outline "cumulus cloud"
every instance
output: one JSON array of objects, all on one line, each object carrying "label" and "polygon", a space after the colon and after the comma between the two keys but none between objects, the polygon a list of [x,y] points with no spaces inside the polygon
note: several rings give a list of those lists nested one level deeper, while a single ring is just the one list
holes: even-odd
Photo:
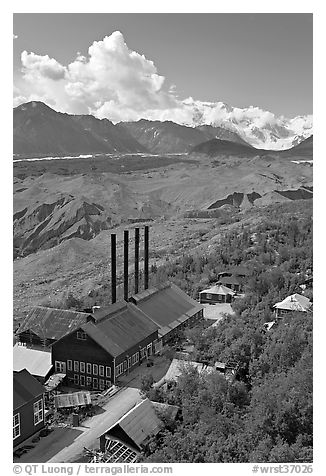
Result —
[{"label": "cumulus cloud", "polygon": [[32,53],[28,53],[27,51],[23,51],[21,55],[22,66],[23,66],[22,70],[24,78],[31,81],[36,81],[43,78],[50,79],[55,81],[60,80],[65,78],[66,72],[66,68],[63,66],[53,58],[51,58],[47,55],[43,56]]},{"label": "cumulus cloud", "polygon": [[[67,65],[62,65],[54,58],[32,52],[23,51],[21,55],[22,69],[22,77],[19,85],[21,90],[14,92],[15,104],[36,99],[43,101],[60,111],[77,114],[92,114],[100,118],[107,118],[114,122],[137,120],[143,118],[154,120],[169,120],[186,125],[209,124],[226,126],[234,130],[250,131],[256,127],[266,127],[271,130],[284,125],[285,119],[276,117],[272,113],[253,106],[242,109],[230,106],[222,102],[205,102],[196,100],[191,97],[182,99],[177,93],[176,85],[167,83],[165,77],[159,73],[153,61],[128,47],[121,32],[115,31],[109,36],[105,36],[102,40],[93,42],[85,55],[78,51],[75,60]],[[302,129],[305,118],[293,122],[293,129]]]}]

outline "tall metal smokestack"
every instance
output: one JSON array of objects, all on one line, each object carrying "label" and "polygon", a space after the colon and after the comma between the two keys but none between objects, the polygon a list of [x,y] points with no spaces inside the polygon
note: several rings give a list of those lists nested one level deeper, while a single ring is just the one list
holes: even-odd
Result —
[{"label": "tall metal smokestack", "polygon": [[144,236],[144,290],[148,289],[149,277],[149,227],[145,225]]},{"label": "tall metal smokestack", "polygon": [[124,230],[124,301],[128,301],[128,256],[129,236],[129,232],[128,230]]},{"label": "tall metal smokestack", "polygon": [[111,300],[112,304],[116,302],[116,234],[111,234]]},{"label": "tall metal smokestack", "polygon": [[135,256],[134,254],[135,262],[135,266],[134,270],[135,278],[135,294],[137,294],[139,290],[139,228],[135,228]]}]

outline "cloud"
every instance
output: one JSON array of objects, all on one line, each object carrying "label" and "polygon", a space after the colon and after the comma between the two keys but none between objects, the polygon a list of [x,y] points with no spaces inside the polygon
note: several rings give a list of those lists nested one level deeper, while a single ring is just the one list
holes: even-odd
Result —
[{"label": "cloud", "polygon": [[[191,98],[180,98],[175,84],[167,84],[166,78],[159,73],[153,61],[128,47],[121,32],[117,31],[90,45],[86,55],[78,51],[74,60],[69,65],[62,65],[54,58],[32,52],[23,51],[21,55],[22,69],[22,76],[19,80],[19,90],[14,93],[15,104],[24,101],[38,100],[46,102],[56,110],[76,114],[92,114],[100,118],[107,118],[114,122],[137,120],[143,118],[153,120],[170,120],[178,123],[190,125],[205,124],[222,125],[232,129],[250,132],[255,128],[265,127],[277,133],[277,128],[284,128],[285,118],[278,118],[272,113],[253,106],[242,109],[230,106],[222,102],[204,102]],[[305,123],[305,118],[293,122],[293,129],[301,130]]]},{"label": "cloud", "polygon": [[32,53],[28,53],[27,51],[23,51],[21,55],[21,59],[23,68],[22,70],[24,78],[31,81],[40,80],[43,78],[52,80],[57,81],[65,78],[66,72],[66,68],[54,59],[49,57],[48,55],[43,56]]}]

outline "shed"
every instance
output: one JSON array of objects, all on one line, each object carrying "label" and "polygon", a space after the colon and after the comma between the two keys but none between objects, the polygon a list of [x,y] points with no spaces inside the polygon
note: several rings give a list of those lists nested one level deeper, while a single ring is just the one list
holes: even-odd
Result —
[{"label": "shed", "polygon": [[52,370],[51,356],[50,352],[32,349],[18,343],[14,346],[13,351],[13,371],[19,371],[25,369],[42,383],[48,378]]},{"label": "shed", "polygon": [[149,399],[146,399],[137,404],[130,410],[103,434],[100,437],[100,445],[101,451],[106,451],[107,442],[116,440],[139,452],[150,436],[158,433],[161,429],[164,426],[157,416],[153,404]]},{"label": "shed", "polygon": [[233,296],[236,294],[233,290],[227,287],[220,284],[215,285],[210,288],[204,290],[199,293],[200,299],[200,303],[204,304],[209,303],[211,304],[216,303],[228,303],[232,302]]},{"label": "shed", "polygon": [[31,311],[24,320],[16,332],[20,342],[26,343],[27,345],[37,347],[48,347],[56,341],[68,334],[73,330],[89,320],[93,319],[91,314],[69,310],[50,308],[38,306]]}]

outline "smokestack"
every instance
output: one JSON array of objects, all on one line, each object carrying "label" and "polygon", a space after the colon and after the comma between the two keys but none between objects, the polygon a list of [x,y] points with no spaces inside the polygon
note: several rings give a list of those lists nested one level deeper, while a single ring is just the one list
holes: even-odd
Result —
[{"label": "smokestack", "polygon": [[112,304],[116,302],[116,234],[111,234],[111,300]]},{"label": "smokestack", "polygon": [[124,230],[124,300],[128,302],[128,254],[129,238],[129,234],[128,230]]},{"label": "smokestack", "polygon": [[144,236],[144,290],[148,289],[149,273],[149,227],[145,225]]},{"label": "smokestack", "polygon": [[135,261],[135,294],[137,294],[139,290],[139,228],[135,228],[135,257],[134,255]]}]

